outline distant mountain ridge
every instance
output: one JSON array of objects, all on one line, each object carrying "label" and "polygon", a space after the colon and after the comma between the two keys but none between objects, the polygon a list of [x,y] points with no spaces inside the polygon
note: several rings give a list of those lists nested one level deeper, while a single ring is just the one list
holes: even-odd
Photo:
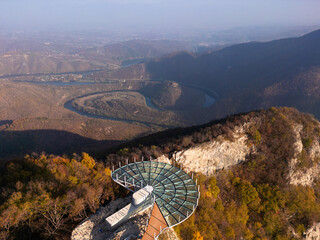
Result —
[{"label": "distant mountain ridge", "polygon": [[107,45],[103,47],[99,47],[91,49],[86,52],[89,52],[104,55],[105,57],[120,61],[130,59],[148,59],[162,56],[174,52],[183,51],[192,51],[193,49],[192,44],[187,42],[174,40],[155,40],[133,39],[135,40],[130,40],[123,42]]},{"label": "distant mountain ridge", "polygon": [[319,30],[298,38],[294,38],[278,40],[265,43],[256,42],[236,45],[225,48],[219,51],[200,55],[197,57],[184,53],[179,54],[170,58],[164,58],[159,60],[151,61],[146,64],[146,71],[150,74],[152,78],[161,78],[169,80],[192,82],[200,83],[222,93],[226,93],[241,89],[256,88],[251,86],[259,81],[262,88],[278,79],[291,73],[295,73],[311,66],[320,64],[320,30]]},{"label": "distant mountain ridge", "polygon": [[[221,112],[215,117],[222,117],[233,113],[271,106],[267,104],[264,94],[265,90],[276,84],[283,82],[297,84],[296,80],[297,76],[310,71],[314,71],[320,67],[320,30],[318,30],[297,38],[290,38],[266,42],[254,42],[230,46],[218,51],[205,53],[200,55],[195,55],[184,52],[150,61],[113,72],[110,78],[157,79],[191,83],[203,86],[216,91],[220,96],[220,100],[214,107],[217,112]],[[293,98],[289,98],[289,102],[276,102],[277,105],[285,105],[298,107],[299,110],[304,111],[308,101],[304,105],[296,106]],[[318,81],[315,75],[306,74],[309,84],[310,89],[313,85],[312,81]]]},{"label": "distant mountain ridge", "polygon": [[[193,45],[187,42],[172,40],[145,40],[137,39],[113,44],[100,47],[82,49],[71,46],[51,46],[51,44],[39,43],[28,41],[22,44],[13,42],[10,46],[6,46],[5,41],[0,48],[0,76],[22,74],[34,74],[61,73],[87,71],[101,69],[112,69],[119,68],[123,61],[141,59],[143,60],[163,56],[170,53],[185,50],[193,50]],[[13,50],[16,45],[18,50]],[[1,46],[1,38],[0,43]]]}]

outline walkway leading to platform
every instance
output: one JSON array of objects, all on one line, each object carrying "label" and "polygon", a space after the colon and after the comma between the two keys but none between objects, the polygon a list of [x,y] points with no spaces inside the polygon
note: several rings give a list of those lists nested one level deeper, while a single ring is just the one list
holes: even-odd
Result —
[{"label": "walkway leading to platform", "polygon": [[159,235],[160,231],[161,233],[163,229],[168,227],[168,226],[163,216],[160,211],[159,207],[158,206],[156,202],[153,207],[153,208],[150,219],[149,220],[148,226],[146,231],[142,238],[142,240],[151,240],[155,239],[155,237]]}]

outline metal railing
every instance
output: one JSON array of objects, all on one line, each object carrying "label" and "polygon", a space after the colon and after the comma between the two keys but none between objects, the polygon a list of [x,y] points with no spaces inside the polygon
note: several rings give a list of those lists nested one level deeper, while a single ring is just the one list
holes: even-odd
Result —
[{"label": "metal railing", "polygon": [[[180,219],[176,221],[178,222],[172,225],[170,227],[168,223],[167,223],[167,227],[163,228],[160,225],[159,233],[156,235],[155,231],[154,234],[154,239],[157,239],[161,233],[165,230],[176,226],[187,220],[195,211],[199,203],[200,195],[200,185],[197,184],[197,178],[194,182],[194,176],[193,172],[191,177],[188,173],[184,172],[192,179],[194,183],[197,188],[197,192],[198,194],[195,205],[193,205],[192,212],[191,210],[190,215],[188,211],[186,217],[181,220],[181,217],[178,218]],[[111,174],[112,180],[129,190],[129,191],[134,192],[131,188],[137,189],[135,188],[141,189],[146,185],[148,184],[143,184],[142,180],[140,184],[140,185],[135,184],[134,178],[133,178],[132,182],[128,182],[126,176],[123,177],[123,180],[119,178],[118,174],[117,173],[114,177],[112,172],[115,172],[114,166],[112,166],[112,170]],[[146,226],[147,229],[149,225],[149,223],[154,206],[156,202],[156,198],[154,194],[152,192],[151,194],[153,199],[152,206]],[[129,161],[127,159],[126,161],[127,164],[122,167],[129,165]],[[142,156],[141,161],[141,162],[145,162]],[[121,164],[119,161],[119,168],[121,168]],[[136,159],[134,159],[134,163],[136,163]],[[152,161],[151,157],[150,156],[150,161]],[[168,221],[164,218],[166,222]],[[179,169],[182,171],[184,170]]]}]

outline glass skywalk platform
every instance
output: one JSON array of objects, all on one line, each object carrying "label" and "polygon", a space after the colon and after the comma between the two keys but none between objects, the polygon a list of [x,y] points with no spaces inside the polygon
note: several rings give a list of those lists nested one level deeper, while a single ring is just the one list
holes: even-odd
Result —
[{"label": "glass skywalk platform", "polygon": [[[172,227],[186,220],[194,211],[198,204],[199,198],[200,197],[199,190],[196,183],[191,176],[182,170],[172,165],[165,163],[154,161],[142,161],[140,162],[136,162],[130,163],[119,168],[112,172],[112,179],[129,190],[135,192],[147,186],[152,186],[153,189],[151,194],[154,198],[156,204],[166,222],[167,227]],[[157,235],[161,233],[161,231],[157,231]]]}]

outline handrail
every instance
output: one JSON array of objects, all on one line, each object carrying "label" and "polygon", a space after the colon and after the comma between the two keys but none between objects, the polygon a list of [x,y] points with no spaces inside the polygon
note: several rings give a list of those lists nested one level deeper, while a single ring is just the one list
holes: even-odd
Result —
[{"label": "handrail", "polygon": [[164,230],[177,226],[179,224],[180,224],[189,218],[195,211],[198,205],[198,204],[200,197],[200,190],[198,193],[197,203],[193,209],[193,210],[186,218],[181,221],[177,222],[177,223],[171,226],[169,226],[163,229],[162,230],[160,225],[160,231],[158,235],[154,237],[156,238],[153,239],[157,239]]},{"label": "handrail", "polygon": [[[162,232],[167,229],[170,228],[177,226],[177,225],[182,223],[188,219],[195,211],[198,206],[200,197],[200,185],[197,184],[197,178],[195,182],[193,178],[193,172],[191,177],[187,172],[186,175],[187,173],[192,180],[195,185],[198,189],[194,191],[198,193],[198,197],[194,196],[195,199],[196,197],[196,202],[193,202],[193,204],[192,211],[190,208],[190,215],[188,211],[187,210],[187,214],[182,214],[185,216],[181,222],[180,216],[179,219],[176,219],[176,223],[170,226],[169,225],[169,224],[165,218],[164,219],[167,223],[167,227],[161,228],[164,227],[160,225],[159,233],[156,236],[156,232],[158,232],[158,229],[154,234],[154,239],[157,239]],[[119,179],[118,176],[113,176],[114,171],[114,167],[112,167],[111,176],[112,180],[116,182],[127,189],[132,192],[134,192],[135,191],[130,188],[132,187],[140,189],[144,187],[142,183],[141,186],[136,185],[134,180],[132,183],[126,181],[126,175],[124,179],[124,180]],[[149,217],[146,224],[146,229],[148,228],[150,221],[152,212],[155,206],[156,201],[156,197],[154,193],[151,193],[152,203],[151,211],[149,213]],[[119,168],[121,168],[121,164],[119,161]],[[136,163],[136,161],[134,158],[134,163]],[[180,169],[178,170],[182,171],[184,170]],[[127,160],[127,165],[129,165],[128,162]],[[142,162],[144,162],[143,159]]]}]

